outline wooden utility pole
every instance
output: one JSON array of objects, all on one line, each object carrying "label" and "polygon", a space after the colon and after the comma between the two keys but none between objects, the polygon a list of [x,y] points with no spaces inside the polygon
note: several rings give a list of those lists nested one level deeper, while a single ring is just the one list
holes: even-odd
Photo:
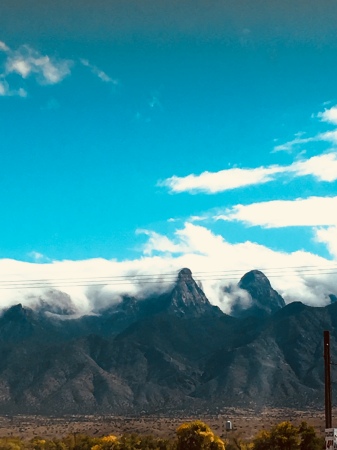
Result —
[{"label": "wooden utility pole", "polygon": [[325,428],[332,428],[332,413],[331,392],[331,386],[330,367],[331,363],[330,356],[330,331],[324,331],[324,356],[325,378],[325,419],[326,423]]}]

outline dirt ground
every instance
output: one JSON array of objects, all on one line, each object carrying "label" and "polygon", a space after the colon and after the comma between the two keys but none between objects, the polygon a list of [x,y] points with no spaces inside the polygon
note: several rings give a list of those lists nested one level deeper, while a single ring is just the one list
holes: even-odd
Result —
[{"label": "dirt ground", "polygon": [[[224,438],[229,437],[229,433],[234,433],[244,439],[250,439],[262,428],[268,429],[273,425],[285,420],[289,420],[295,425],[305,421],[314,427],[319,434],[323,434],[325,427],[324,411],[299,411],[284,409],[267,409],[257,412],[252,410],[230,409],[220,415],[214,416],[182,417],[147,416],[139,417],[125,417],[109,415],[68,416],[60,417],[28,416],[21,415],[15,416],[0,416],[0,437],[18,436],[25,439],[29,439],[35,436],[39,436],[47,438],[60,437],[69,434],[81,433],[100,436],[109,434],[120,435],[126,433],[152,434],[163,437],[173,437],[176,429],[181,423],[198,419],[202,420],[208,424],[214,432]],[[231,420],[233,429],[226,434],[225,424],[227,420]],[[332,417],[336,417],[337,410],[335,410]]]}]

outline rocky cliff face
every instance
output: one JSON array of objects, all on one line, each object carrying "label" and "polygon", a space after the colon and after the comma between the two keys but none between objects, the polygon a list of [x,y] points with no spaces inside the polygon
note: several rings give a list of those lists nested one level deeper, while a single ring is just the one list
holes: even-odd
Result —
[{"label": "rocky cliff face", "polygon": [[240,318],[252,316],[259,317],[265,317],[275,313],[285,306],[285,301],[272,287],[267,277],[259,270],[252,270],[244,275],[238,284],[239,288],[247,291],[250,297],[250,301],[248,305],[244,307],[240,304],[234,304],[231,313],[234,317],[240,317]]}]

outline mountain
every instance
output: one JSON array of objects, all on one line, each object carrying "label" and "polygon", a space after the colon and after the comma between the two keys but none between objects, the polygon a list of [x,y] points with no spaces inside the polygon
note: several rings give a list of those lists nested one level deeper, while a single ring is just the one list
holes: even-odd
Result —
[{"label": "mountain", "polygon": [[218,307],[211,304],[192,277],[191,269],[185,268],[178,273],[176,282],[170,291],[159,295],[153,294],[142,300],[128,296],[124,296],[120,302],[106,309],[99,311],[100,316],[91,316],[84,319],[87,324],[87,328],[94,332],[106,337],[114,335],[121,332],[132,324],[161,313],[176,316],[189,318],[207,315],[214,316],[222,316],[223,312]]},{"label": "mountain", "polygon": [[[229,316],[210,304],[204,293],[193,279],[191,271],[185,268],[178,275],[176,282],[168,292],[158,295],[154,294],[143,300],[127,297],[96,315],[73,318],[66,313],[63,320],[47,313],[44,306],[35,310],[16,305],[4,312],[0,318],[0,414],[65,414],[114,413],[119,414],[147,412],[217,412],[227,406],[247,406],[257,408],[267,405],[300,408],[322,408],[324,399],[323,348],[323,330],[331,330],[331,347],[332,361],[337,360],[337,302],[333,303],[324,308],[313,308],[297,302],[285,306],[282,298],[273,290],[268,279],[260,271],[251,271],[242,278],[239,284],[251,297],[250,313],[241,311],[237,317]],[[337,393],[333,392],[335,402]]]},{"label": "mountain", "polygon": [[190,316],[197,317],[207,314],[221,316],[222,314],[221,310],[216,306],[212,306],[202,290],[198,286],[192,277],[191,269],[185,268],[179,272],[176,284],[169,296],[169,299],[166,310],[170,313],[182,317]]},{"label": "mountain", "polygon": [[285,301],[271,286],[270,282],[266,276],[259,270],[252,270],[244,275],[238,284],[239,288],[245,291],[249,294],[249,303],[248,307],[238,302],[234,304],[231,313],[233,316],[242,318],[250,316],[263,317],[273,314],[285,306]]}]

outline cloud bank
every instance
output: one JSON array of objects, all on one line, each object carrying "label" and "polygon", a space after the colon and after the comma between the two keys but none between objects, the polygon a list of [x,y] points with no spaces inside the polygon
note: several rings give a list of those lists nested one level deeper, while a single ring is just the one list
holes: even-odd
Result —
[{"label": "cloud bank", "polygon": [[[184,267],[190,268],[196,281],[201,283],[205,292],[211,303],[217,305],[225,312],[229,313],[237,293],[234,288],[244,274],[251,269],[260,269],[269,277],[273,286],[288,302],[299,300],[310,305],[325,305],[330,302],[328,294],[337,294],[337,287],[335,281],[337,263],[304,251],[299,251],[290,253],[274,251],[264,246],[249,241],[237,244],[228,243],[222,236],[212,233],[209,229],[186,222],[183,228],[176,230],[171,238],[149,231],[145,231],[149,238],[144,247],[143,252],[138,259],[121,261],[101,259],[93,259],[81,261],[55,261],[43,264],[22,262],[11,260],[0,260],[0,295],[2,308],[21,302],[27,305],[34,305],[41,298],[55,303],[57,299],[62,299],[64,309],[64,295],[55,294],[55,290],[68,295],[71,300],[69,307],[79,314],[89,314],[119,301],[124,293],[142,299],[151,292],[163,292],[172,288],[179,270]],[[316,238],[329,243],[329,236],[318,230]]]}]

